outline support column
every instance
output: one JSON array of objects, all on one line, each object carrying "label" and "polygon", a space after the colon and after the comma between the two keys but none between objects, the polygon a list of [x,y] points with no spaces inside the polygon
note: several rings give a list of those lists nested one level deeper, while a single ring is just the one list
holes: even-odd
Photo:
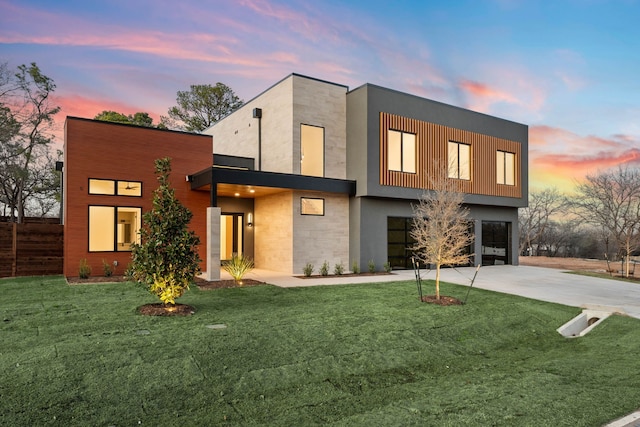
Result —
[{"label": "support column", "polygon": [[220,273],[221,257],[220,252],[221,208],[217,207],[207,207],[207,228],[206,251],[206,265],[207,269],[205,273],[206,280],[211,281],[215,281],[220,280]]}]

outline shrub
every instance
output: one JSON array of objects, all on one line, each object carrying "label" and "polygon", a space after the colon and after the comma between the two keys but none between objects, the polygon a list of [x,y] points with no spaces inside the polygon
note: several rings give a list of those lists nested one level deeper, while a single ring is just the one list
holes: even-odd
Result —
[{"label": "shrub", "polygon": [[170,159],[164,158],[155,160],[155,171],[159,184],[153,195],[153,209],[143,214],[143,226],[140,231],[140,243],[132,243],[132,260],[126,276],[143,285],[166,305],[175,303],[175,299],[183,295],[200,271],[200,258],[196,249],[200,241],[198,236],[187,228],[193,214],[176,198],[174,189],[170,185],[168,178],[171,170]]},{"label": "shrub", "polygon": [[344,272],[344,266],[342,262],[335,264],[334,269],[334,274],[337,275],[342,275]]},{"label": "shrub", "polygon": [[79,277],[83,279],[84,279],[88,278],[91,274],[92,270],[87,261],[86,258],[84,258],[80,260],[79,269]]},{"label": "shrub", "polygon": [[376,267],[374,262],[373,259],[370,259],[368,262],[368,269],[369,273],[375,273],[376,271]]},{"label": "shrub", "polygon": [[111,277],[113,273],[113,267],[110,263],[106,262],[104,259],[102,260],[103,272],[105,277]]},{"label": "shrub", "polygon": [[242,287],[242,279],[244,275],[251,271],[254,267],[254,263],[252,259],[241,254],[233,253],[231,260],[223,261],[223,267],[233,278],[238,285]]},{"label": "shrub", "polygon": [[311,263],[307,263],[303,269],[303,272],[306,277],[310,277],[312,275],[314,268],[314,267]]},{"label": "shrub", "polygon": [[360,272],[357,261],[355,259],[352,264],[352,272],[355,274],[359,274]]},{"label": "shrub", "polygon": [[392,269],[390,262],[387,261],[383,266],[385,272],[389,273],[393,270]]},{"label": "shrub", "polygon": [[320,269],[320,274],[323,276],[327,276],[328,274],[329,269],[329,265],[327,261],[325,261],[322,265]]}]

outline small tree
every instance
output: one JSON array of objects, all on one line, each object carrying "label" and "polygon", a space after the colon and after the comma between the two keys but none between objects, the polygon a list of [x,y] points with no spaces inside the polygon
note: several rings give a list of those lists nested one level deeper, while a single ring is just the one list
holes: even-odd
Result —
[{"label": "small tree", "polygon": [[171,169],[169,158],[155,160],[155,171],[160,186],[154,191],[153,209],[143,214],[143,226],[140,231],[141,242],[132,244],[132,262],[128,272],[129,277],[142,284],[153,294],[159,297],[165,305],[175,304],[175,299],[183,295],[200,271],[200,259],[195,246],[199,244],[199,237],[187,228],[193,214],[177,200],[168,180]]},{"label": "small tree", "polygon": [[436,300],[440,300],[440,270],[442,265],[456,265],[468,263],[471,255],[465,252],[467,248],[473,241],[473,235],[469,230],[468,209],[463,207],[463,194],[457,190],[455,181],[446,178],[443,172],[438,177],[431,180],[432,190],[425,190],[419,200],[418,205],[413,206],[413,225],[410,235],[416,242],[412,248],[416,253],[417,258],[427,264],[432,264],[436,266],[436,277],[435,281],[436,293]]}]

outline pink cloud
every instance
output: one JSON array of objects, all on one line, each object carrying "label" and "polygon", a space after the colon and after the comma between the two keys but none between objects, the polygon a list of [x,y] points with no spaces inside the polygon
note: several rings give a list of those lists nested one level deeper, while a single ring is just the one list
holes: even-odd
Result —
[{"label": "pink cloud", "polygon": [[592,174],[622,165],[640,166],[640,142],[637,137],[623,134],[617,134],[607,138],[592,135],[581,136],[567,130],[546,126],[535,126],[530,128],[529,150],[530,162],[530,180],[533,187],[541,187],[555,185],[569,191],[588,174]]}]

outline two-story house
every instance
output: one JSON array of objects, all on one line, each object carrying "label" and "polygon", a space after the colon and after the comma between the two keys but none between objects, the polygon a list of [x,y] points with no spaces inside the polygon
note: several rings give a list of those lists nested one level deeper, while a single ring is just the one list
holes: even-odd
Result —
[{"label": "two-story house", "polygon": [[[371,259],[380,270],[387,261],[395,268],[408,268],[412,206],[429,186],[430,174],[443,173],[460,184],[475,235],[475,264],[517,264],[517,209],[527,203],[527,126],[372,85],[349,90],[346,86],[294,74],[286,77],[204,132],[204,136],[68,118],[65,142],[65,188],[70,181],[81,188],[74,193],[65,192],[65,226],[70,218],[86,217],[74,229],[75,249],[65,253],[65,275],[75,275],[80,256],[95,264],[101,259],[126,259],[126,245],[118,246],[125,228],[120,225],[129,207],[137,217],[148,208],[154,183],[150,175],[155,157],[176,157],[173,180],[178,196],[194,213],[193,229],[200,235],[203,267],[209,280],[219,278],[220,262],[239,252],[254,258],[256,267],[299,275],[307,262],[318,268],[325,261],[332,266],[341,262],[348,270],[354,261],[364,268]],[[105,219],[115,250],[110,246],[97,247],[91,243],[97,218],[98,206],[112,209]],[[138,183],[143,190],[136,193],[138,203],[130,203],[125,189],[130,182]],[[108,194],[92,192],[91,187],[107,180]],[[93,167],[109,156],[118,157],[120,161]],[[127,230],[134,239],[139,220]],[[75,131],[76,126],[92,128],[83,132]],[[204,138],[208,138],[208,151],[204,148]]]}]

